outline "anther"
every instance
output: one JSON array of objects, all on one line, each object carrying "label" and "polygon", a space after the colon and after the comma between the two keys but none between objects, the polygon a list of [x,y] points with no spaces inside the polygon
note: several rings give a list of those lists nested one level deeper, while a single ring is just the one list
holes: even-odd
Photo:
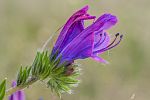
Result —
[{"label": "anther", "polygon": [[100,35],[101,38],[102,34],[102,32]]},{"label": "anther", "polygon": [[99,41],[93,46],[96,47],[100,45],[105,41],[106,37],[106,33],[104,33],[104,38],[102,39],[103,32],[102,34],[101,32],[100,37],[101,37]]},{"label": "anther", "polygon": [[[114,47],[119,44],[122,39],[123,35],[122,35],[119,34],[121,33],[116,33],[115,36],[114,40],[108,45],[104,48],[95,52],[96,53],[97,52],[99,52],[102,51],[100,52],[108,50]],[[120,35],[120,39],[117,43],[115,43],[117,39],[117,38],[119,35]]]},{"label": "anther", "polygon": [[104,50],[102,51],[105,51],[113,48],[119,44],[121,42],[123,35],[120,35],[120,38],[118,42],[112,46],[112,45],[107,48]]},{"label": "anther", "polygon": [[116,37],[120,35],[120,33],[116,33],[115,35]]},{"label": "anther", "polygon": [[123,35],[120,35],[120,38],[123,38]]}]

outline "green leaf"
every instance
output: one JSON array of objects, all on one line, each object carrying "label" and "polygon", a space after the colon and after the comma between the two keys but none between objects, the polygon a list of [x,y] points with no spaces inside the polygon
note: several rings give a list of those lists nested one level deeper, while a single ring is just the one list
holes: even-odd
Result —
[{"label": "green leaf", "polygon": [[6,88],[6,78],[5,81],[4,79],[0,85],[0,100],[3,100],[5,94]]},{"label": "green leaf", "polygon": [[[21,67],[18,73],[17,80],[17,86],[22,85],[24,85],[31,81],[32,79],[44,81],[47,83],[48,87],[50,87],[52,92],[55,92],[60,98],[62,93],[66,92],[70,93],[72,87],[73,87],[80,82],[79,81],[76,77],[80,75],[79,67],[76,67],[78,66],[72,64],[66,67],[67,63],[68,62],[60,63],[62,56],[58,57],[58,52],[57,52],[53,55],[49,55],[47,51],[44,52],[37,52],[37,53],[32,65],[30,66],[24,67],[26,68]],[[67,74],[68,73],[70,74]]]},{"label": "green leaf", "polygon": [[22,85],[26,83],[30,76],[31,67],[25,67],[24,69],[21,67],[18,73],[17,78],[17,86]]},{"label": "green leaf", "polygon": [[18,71],[17,80],[17,86],[21,84],[21,80],[22,72],[22,65],[19,72]]}]

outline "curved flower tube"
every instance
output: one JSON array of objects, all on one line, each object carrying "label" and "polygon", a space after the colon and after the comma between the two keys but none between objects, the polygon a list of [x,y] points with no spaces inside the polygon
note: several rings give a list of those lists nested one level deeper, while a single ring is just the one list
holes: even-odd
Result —
[{"label": "curved flower tube", "polygon": [[[74,62],[74,60],[78,59],[93,58],[93,59],[103,63],[108,63],[107,61],[102,58],[99,57],[98,54],[102,54],[104,52],[113,48],[120,43],[121,40],[123,36],[119,34],[119,33],[116,34],[114,40],[111,42],[109,34],[106,31],[117,23],[117,17],[111,14],[104,14],[97,19],[97,20],[87,27],[84,27],[84,21],[87,20],[95,20],[96,16],[92,16],[87,13],[88,9],[88,6],[86,6],[84,7],[72,15],[66,23],[61,31],[59,36],[55,44],[50,57],[51,59],[57,52],[57,58],[61,57],[61,63],[66,62],[70,63]],[[119,36],[120,35],[120,38],[118,38]]]}]

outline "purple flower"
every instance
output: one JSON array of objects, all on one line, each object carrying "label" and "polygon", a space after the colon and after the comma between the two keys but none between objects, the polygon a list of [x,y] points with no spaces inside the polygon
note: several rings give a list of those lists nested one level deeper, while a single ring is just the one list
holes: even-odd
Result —
[{"label": "purple flower", "polygon": [[[118,22],[116,16],[109,14],[104,14],[101,16],[95,21],[94,21],[96,17],[94,16],[92,16],[87,13],[88,9],[88,6],[85,6],[85,7],[81,9],[72,15],[66,23],[61,31],[59,36],[56,42],[52,51],[51,58],[56,54],[57,54],[57,58],[61,57],[61,62],[65,62],[72,63],[74,60],[79,59],[92,58],[100,62],[107,63],[104,59],[98,56],[98,54],[101,54],[106,51],[111,49],[120,43],[122,37],[118,32],[115,36],[113,41],[110,40],[110,36],[109,35],[106,31]],[[94,22],[90,25],[87,27],[84,26],[84,21],[87,20],[93,20]],[[120,38],[118,38],[119,36],[120,35]]]},{"label": "purple flower", "polygon": [[[18,91],[14,93],[10,96],[9,96],[8,100],[25,100],[25,95],[23,91],[21,90],[19,91]],[[12,87],[15,87],[16,86],[16,82],[14,80],[12,83]]]}]

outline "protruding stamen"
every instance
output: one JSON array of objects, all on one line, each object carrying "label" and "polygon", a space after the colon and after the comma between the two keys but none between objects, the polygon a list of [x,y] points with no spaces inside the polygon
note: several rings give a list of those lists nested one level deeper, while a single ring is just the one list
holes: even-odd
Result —
[{"label": "protruding stamen", "polygon": [[100,45],[105,41],[106,37],[106,33],[104,33],[104,40],[103,38],[102,42],[98,43],[98,45]]},{"label": "protruding stamen", "polygon": [[116,37],[114,39],[109,45],[102,49],[105,49],[109,47],[113,44],[114,44],[114,43],[119,35],[119,33],[115,34]]},{"label": "protruding stamen", "polygon": [[120,33],[116,33],[115,35],[116,37],[120,35]]},{"label": "protruding stamen", "polygon": [[123,37],[123,35],[121,35],[119,41],[115,44],[114,45],[107,48],[102,51],[106,51],[113,48],[118,45],[121,41]]},{"label": "protruding stamen", "polygon": [[110,47],[113,43],[114,45],[114,43],[119,35],[121,34],[118,33],[114,35],[116,36],[114,39],[108,46],[103,49]]},{"label": "protruding stamen", "polygon": [[102,32],[100,35],[101,38],[102,34]]},{"label": "protruding stamen", "polygon": [[[114,40],[109,45],[102,49],[94,52],[94,53],[102,52],[110,49],[118,45],[120,43],[121,39],[122,39],[123,35],[120,35],[120,33],[115,34],[115,37]],[[114,44],[118,36],[120,35],[120,40],[116,44]],[[114,44],[114,45],[113,44]],[[112,46],[113,45],[113,46]]]},{"label": "protruding stamen", "polygon": [[120,38],[123,38],[123,35],[121,35]]},{"label": "protruding stamen", "polygon": [[[95,44],[95,47],[102,44],[105,40],[106,38],[106,33],[104,33],[104,37],[105,35],[104,39],[102,40],[102,36],[103,34],[101,32],[100,36],[100,40]],[[102,41],[101,43],[101,39]]]}]

